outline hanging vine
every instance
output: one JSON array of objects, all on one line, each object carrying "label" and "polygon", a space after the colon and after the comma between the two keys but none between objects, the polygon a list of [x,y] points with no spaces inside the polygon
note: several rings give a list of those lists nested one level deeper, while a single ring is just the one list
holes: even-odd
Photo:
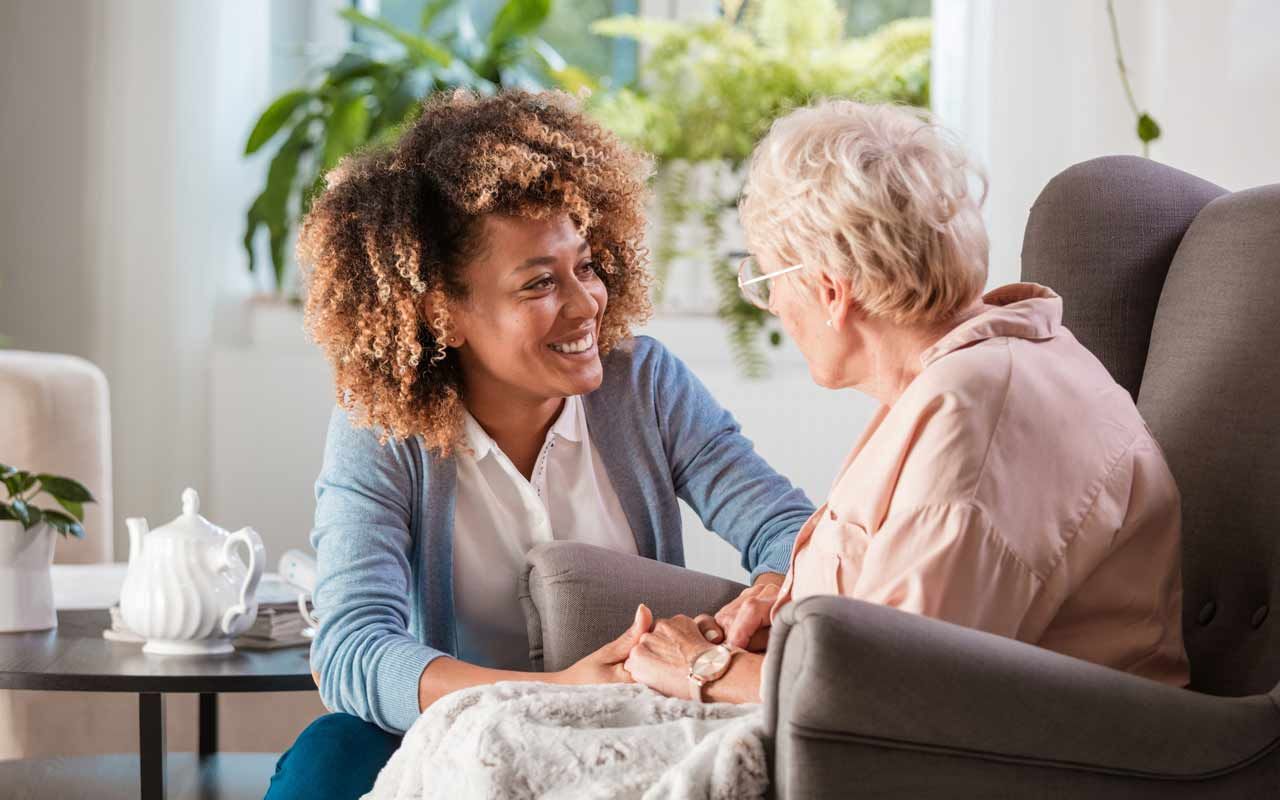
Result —
[{"label": "hanging vine", "polygon": [[1123,56],[1113,0],[1107,0],[1106,5],[1115,53],[1116,62],[1128,104],[1136,118],[1136,132],[1141,144],[1143,157],[1149,158],[1149,144],[1161,136],[1161,128],[1149,113],[1139,110],[1132,88]]}]

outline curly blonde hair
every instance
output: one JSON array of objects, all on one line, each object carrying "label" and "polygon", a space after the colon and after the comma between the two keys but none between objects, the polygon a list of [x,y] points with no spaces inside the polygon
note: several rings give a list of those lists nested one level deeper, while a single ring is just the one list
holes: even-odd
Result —
[{"label": "curly blonde hair", "polygon": [[[651,159],[634,151],[584,115],[567,93],[506,91],[488,98],[461,91],[428,97],[420,115],[394,144],[348,156],[326,176],[327,187],[315,200],[302,225],[298,247],[306,292],[306,329],[332,364],[338,403],[348,411],[355,426],[378,428],[381,440],[419,436],[427,447],[446,457],[463,441],[463,387],[458,352],[445,346],[450,333],[449,305],[467,299],[464,266],[483,251],[482,218],[493,213],[541,219],[567,213],[590,247],[609,297],[598,338],[602,357],[651,314],[644,243],[646,182],[652,171]],[[423,299],[429,300],[432,319],[422,319]]]},{"label": "curly blonde hair", "polygon": [[831,99],[797,110],[777,120],[754,152],[739,210],[750,249],[774,254],[781,262],[806,265],[805,273],[820,270],[847,279],[858,302],[870,314],[901,324],[928,324],[946,320],[979,297],[987,276],[988,239],[981,213],[987,179],[951,135],[921,109]]}]

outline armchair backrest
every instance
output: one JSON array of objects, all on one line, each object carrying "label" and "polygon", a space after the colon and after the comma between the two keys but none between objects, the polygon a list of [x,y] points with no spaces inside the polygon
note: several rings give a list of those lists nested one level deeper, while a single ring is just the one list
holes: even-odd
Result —
[{"label": "armchair backrest", "polygon": [[1051,180],[1031,210],[1022,253],[1024,279],[1051,286],[1064,297],[1064,322],[1137,399],[1138,406],[1169,461],[1183,498],[1183,626],[1194,690],[1218,695],[1244,695],[1270,692],[1280,681],[1280,573],[1280,184],[1232,193],[1186,173],[1137,157],[1106,157],[1076,165]]}]

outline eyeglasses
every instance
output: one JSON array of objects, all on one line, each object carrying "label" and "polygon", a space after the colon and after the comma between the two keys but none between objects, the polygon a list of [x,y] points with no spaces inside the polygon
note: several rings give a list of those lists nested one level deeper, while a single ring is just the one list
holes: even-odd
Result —
[{"label": "eyeglasses", "polygon": [[745,299],[753,305],[764,310],[770,310],[770,303],[772,279],[802,269],[804,265],[794,265],[769,273],[765,273],[760,269],[759,265],[753,257],[747,256],[740,261],[738,267],[738,285]]}]

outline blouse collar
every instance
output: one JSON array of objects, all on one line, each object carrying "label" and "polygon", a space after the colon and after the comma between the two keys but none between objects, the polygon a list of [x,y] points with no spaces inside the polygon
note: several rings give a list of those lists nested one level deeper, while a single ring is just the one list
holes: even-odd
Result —
[{"label": "blouse collar", "polygon": [[1053,338],[1061,330],[1062,298],[1049,288],[1033,283],[1015,283],[998,288],[984,295],[983,302],[995,307],[986,310],[953,329],[920,355],[922,366],[927,367],[941,357],[957,350],[992,338],[1007,337],[1038,340]]}]

